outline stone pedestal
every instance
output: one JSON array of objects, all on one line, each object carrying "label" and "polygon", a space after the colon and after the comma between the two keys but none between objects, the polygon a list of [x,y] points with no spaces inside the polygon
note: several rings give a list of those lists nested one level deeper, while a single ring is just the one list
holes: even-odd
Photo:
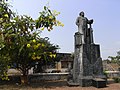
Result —
[{"label": "stone pedestal", "polygon": [[74,85],[87,86],[91,86],[92,84],[92,80],[95,78],[105,78],[104,74],[103,76],[103,71],[102,60],[100,54],[100,46],[96,44],[91,43],[87,43],[83,44],[81,41],[81,37],[82,35],[78,32],[76,32],[74,38],[75,36],[75,49],[74,53],[75,53],[73,65],[73,69],[71,73],[71,80],[69,77],[68,84]]}]

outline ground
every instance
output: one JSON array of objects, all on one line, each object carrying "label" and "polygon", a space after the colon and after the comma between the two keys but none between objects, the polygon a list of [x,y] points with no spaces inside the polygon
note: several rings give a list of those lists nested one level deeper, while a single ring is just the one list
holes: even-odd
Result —
[{"label": "ground", "polygon": [[26,86],[16,84],[16,85],[11,84],[13,85],[0,85],[0,90],[120,90],[120,83],[112,83],[107,85],[107,87],[103,88],[97,88],[90,86],[92,87],[79,87],[81,86],[74,87],[76,86],[72,87],[67,86],[67,83],[64,81],[54,81],[50,82],[42,82],[38,84],[39,83],[35,84],[31,84]]}]

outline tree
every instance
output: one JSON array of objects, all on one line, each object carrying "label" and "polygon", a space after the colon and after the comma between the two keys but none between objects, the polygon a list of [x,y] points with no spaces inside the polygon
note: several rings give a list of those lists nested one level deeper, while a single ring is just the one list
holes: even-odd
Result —
[{"label": "tree", "polygon": [[117,63],[120,67],[120,51],[118,51],[116,56],[111,56],[107,57],[110,58],[111,63]]},{"label": "tree", "polygon": [[118,51],[117,54],[116,58],[117,60],[118,65],[120,66],[120,51]]},{"label": "tree", "polygon": [[[54,58],[56,57],[56,52],[55,52],[57,48],[59,47],[49,43],[47,39],[46,41],[45,38],[41,38],[40,36],[40,32],[46,28],[49,32],[50,31],[52,30],[54,26],[63,26],[63,24],[57,20],[56,21],[56,16],[60,13],[55,11],[53,13],[48,7],[44,6],[44,9],[41,13],[40,11],[40,15],[37,20],[32,19],[30,16],[24,15],[17,15],[10,10],[8,4],[5,3],[4,0],[2,1],[4,2],[0,2],[0,21],[1,19],[0,30],[1,39],[0,46],[0,52],[1,56],[0,57],[2,58],[0,61],[4,59],[4,62],[8,62],[5,66],[7,72],[8,65],[11,64],[15,64],[15,67],[22,72],[24,79],[24,83],[27,83],[27,79],[28,71],[32,66],[33,68],[33,64],[35,61],[42,62],[48,62]],[[4,71],[2,72],[3,74],[5,70],[1,69]],[[2,64],[4,64],[3,62]]]},{"label": "tree", "polygon": [[[3,1],[5,0],[1,1],[0,2],[0,78],[4,79],[8,79],[7,74],[7,69],[9,68],[9,64],[8,64],[10,60],[10,58],[8,54],[9,53],[5,53],[7,52],[5,46],[4,38],[5,32],[6,31],[9,29],[10,21],[10,19],[12,19],[14,15],[10,9],[7,7],[10,6]],[[3,49],[4,47],[4,51]]]}]

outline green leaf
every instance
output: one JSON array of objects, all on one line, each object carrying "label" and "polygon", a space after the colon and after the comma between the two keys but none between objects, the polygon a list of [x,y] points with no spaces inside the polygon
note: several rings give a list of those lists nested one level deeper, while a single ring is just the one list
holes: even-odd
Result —
[{"label": "green leaf", "polygon": [[18,56],[19,54],[20,56],[22,49],[23,51],[24,46],[23,44],[19,50]]},{"label": "green leaf", "polygon": [[44,6],[44,10],[46,10],[46,6]]}]

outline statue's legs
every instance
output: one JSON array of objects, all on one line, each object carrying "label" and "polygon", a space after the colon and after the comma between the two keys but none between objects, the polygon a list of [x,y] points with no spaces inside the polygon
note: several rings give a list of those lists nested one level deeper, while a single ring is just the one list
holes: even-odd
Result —
[{"label": "statue's legs", "polygon": [[85,33],[83,29],[80,27],[79,27],[78,31],[80,32],[81,36],[82,45],[83,44],[85,44],[85,34],[83,33]]},{"label": "statue's legs", "polygon": [[81,34],[82,38],[81,37],[82,41],[82,44],[85,44],[85,40],[83,39],[85,39],[84,34]]}]

